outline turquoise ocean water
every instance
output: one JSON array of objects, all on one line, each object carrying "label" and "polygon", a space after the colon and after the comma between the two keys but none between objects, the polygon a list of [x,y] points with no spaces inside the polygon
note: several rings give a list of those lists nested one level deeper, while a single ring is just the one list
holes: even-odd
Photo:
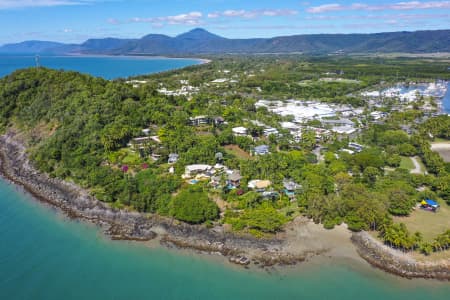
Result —
[{"label": "turquoise ocean water", "polygon": [[302,264],[288,271],[275,271],[270,274],[264,271],[243,269],[229,265],[205,255],[198,255],[157,247],[151,248],[142,244],[120,241],[110,241],[93,226],[80,222],[68,220],[52,209],[34,200],[4,181],[0,179],[0,299],[209,299],[348,299],[387,300],[391,299],[420,300],[447,299],[450,294],[450,284],[430,281],[400,279],[363,265],[355,266],[348,262],[336,263],[327,262]]},{"label": "turquoise ocean water", "polygon": [[[199,60],[191,59],[173,59],[153,57],[152,58],[111,56],[40,56],[39,61],[40,65],[48,68],[69,70],[76,71],[107,79],[123,78],[131,76],[153,73],[180,68],[199,63]],[[4,55],[0,55],[0,78],[18,69],[32,67],[36,65],[35,56]]]}]

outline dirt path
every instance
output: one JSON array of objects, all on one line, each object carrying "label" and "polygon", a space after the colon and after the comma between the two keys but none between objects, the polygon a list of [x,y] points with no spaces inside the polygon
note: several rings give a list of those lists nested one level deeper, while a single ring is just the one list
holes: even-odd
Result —
[{"label": "dirt path", "polygon": [[423,172],[422,172],[420,163],[418,162],[418,158],[416,157],[410,157],[410,158],[413,163],[415,168],[410,171],[413,174],[423,174]]}]

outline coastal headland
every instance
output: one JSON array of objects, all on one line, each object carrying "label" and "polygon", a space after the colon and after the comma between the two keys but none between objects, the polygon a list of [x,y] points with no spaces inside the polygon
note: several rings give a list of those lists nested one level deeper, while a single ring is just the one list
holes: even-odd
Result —
[{"label": "coastal headland", "polygon": [[232,263],[265,267],[277,265],[293,265],[307,260],[315,256],[346,257],[360,259],[358,255],[375,267],[406,278],[431,278],[450,281],[450,264],[448,260],[429,262],[418,261],[409,255],[392,249],[384,245],[366,232],[352,233],[342,225],[332,230],[327,230],[303,217],[299,217],[287,225],[282,232],[269,239],[259,239],[247,236],[241,236],[228,232],[222,227],[209,228],[198,225],[190,225],[159,216],[114,209],[90,196],[87,191],[71,183],[52,178],[34,169],[28,158],[25,145],[18,133],[10,131],[0,137],[0,172],[3,177],[15,184],[22,187],[35,198],[60,210],[70,218],[83,220],[96,224],[112,239],[141,241],[158,240],[163,246],[191,249],[207,253],[223,255]]}]

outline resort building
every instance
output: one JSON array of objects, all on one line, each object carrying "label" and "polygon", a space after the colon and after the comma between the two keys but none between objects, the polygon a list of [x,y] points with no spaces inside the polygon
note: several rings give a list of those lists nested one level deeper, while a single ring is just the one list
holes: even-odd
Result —
[{"label": "resort building", "polygon": [[355,126],[355,123],[352,121],[348,119],[342,118],[338,119],[322,119],[321,121],[322,125],[327,126],[351,126],[351,127]]}]

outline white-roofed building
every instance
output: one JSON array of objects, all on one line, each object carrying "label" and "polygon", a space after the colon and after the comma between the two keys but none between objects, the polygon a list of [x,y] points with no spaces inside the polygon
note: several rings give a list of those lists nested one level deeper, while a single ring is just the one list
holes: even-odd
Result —
[{"label": "white-roofed building", "polygon": [[233,135],[238,136],[247,136],[248,134],[248,129],[244,127],[236,127],[232,128]]}]

